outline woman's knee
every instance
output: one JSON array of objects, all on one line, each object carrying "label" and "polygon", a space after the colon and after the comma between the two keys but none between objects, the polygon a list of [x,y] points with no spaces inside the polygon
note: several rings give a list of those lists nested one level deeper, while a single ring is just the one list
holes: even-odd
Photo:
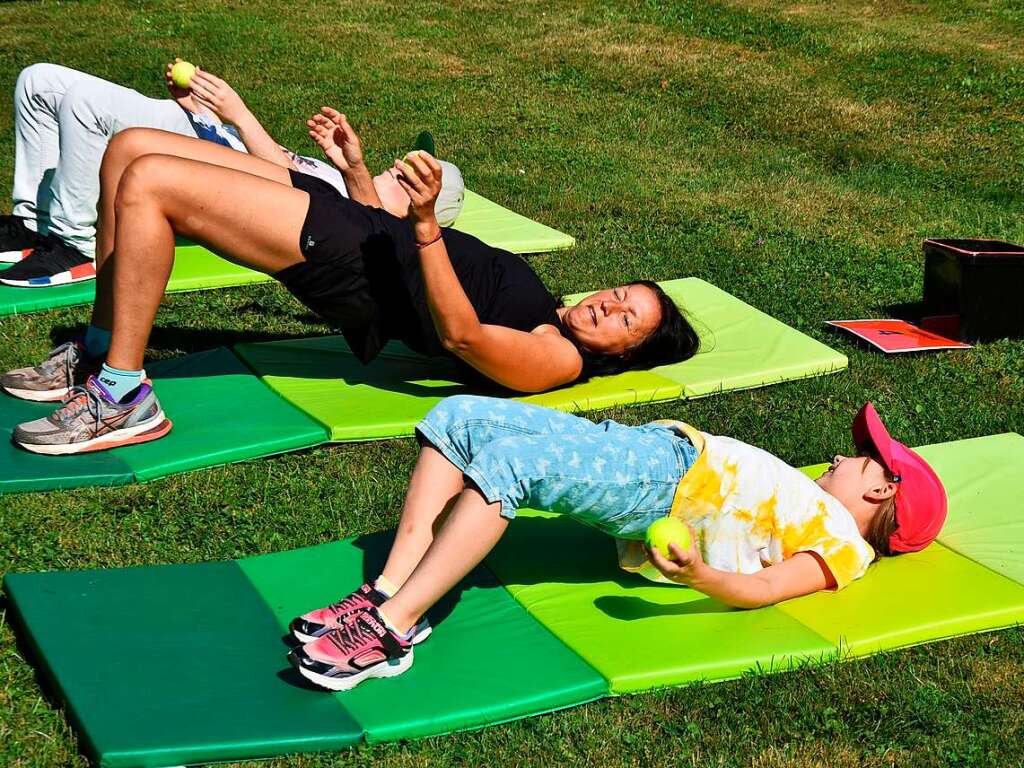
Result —
[{"label": "woman's knee", "polygon": [[114,200],[115,209],[120,210],[131,206],[150,201],[159,196],[160,192],[166,185],[167,165],[173,159],[163,155],[146,154],[138,157],[130,161],[122,172]]}]

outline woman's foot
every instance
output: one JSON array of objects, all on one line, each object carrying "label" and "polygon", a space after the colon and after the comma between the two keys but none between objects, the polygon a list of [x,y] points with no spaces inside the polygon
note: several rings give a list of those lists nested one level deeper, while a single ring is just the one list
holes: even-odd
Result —
[{"label": "woman's foot", "polygon": [[[357,590],[338,601],[327,606],[307,613],[294,619],[289,626],[291,633],[301,642],[310,643],[330,632],[337,629],[350,617],[362,610],[379,608],[388,598],[369,583],[365,583]],[[423,616],[414,628],[412,643],[417,645],[430,635],[432,629],[427,618]]]},{"label": "woman's foot", "polygon": [[306,679],[321,687],[334,691],[350,690],[368,678],[391,677],[401,674],[412,666],[414,651],[413,641],[404,639],[388,629],[376,608],[372,607],[351,615],[340,627],[305,645],[290,652],[288,658],[293,667]]},{"label": "woman's foot", "polygon": [[165,416],[150,384],[144,381],[125,402],[117,402],[94,376],[90,376],[84,387],[74,387],[61,407],[47,417],[24,423],[15,428],[11,440],[18,446],[32,452],[50,455],[67,455],[108,449],[158,439],[170,431],[172,424]]},{"label": "woman's foot", "polygon": [[99,373],[103,360],[90,357],[87,353],[84,344],[81,340],[74,340],[63,344],[52,350],[40,365],[13,370],[0,377],[0,388],[10,395],[22,399],[40,402],[54,402],[63,400],[74,386],[84,386],[89,376]]}]

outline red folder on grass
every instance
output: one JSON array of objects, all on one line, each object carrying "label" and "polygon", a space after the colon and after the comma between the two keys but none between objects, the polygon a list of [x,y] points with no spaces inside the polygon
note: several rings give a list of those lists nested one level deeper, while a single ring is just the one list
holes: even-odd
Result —
[{"label": "red folder on grass", "polygon": [[950,349],[970,349],[971,345],[936,334],[913,325],[903,320],[893,319],[884,319],[874,320],[857,320],[827,321],[829,325],[848,331],[887,353],[895,353]]}]

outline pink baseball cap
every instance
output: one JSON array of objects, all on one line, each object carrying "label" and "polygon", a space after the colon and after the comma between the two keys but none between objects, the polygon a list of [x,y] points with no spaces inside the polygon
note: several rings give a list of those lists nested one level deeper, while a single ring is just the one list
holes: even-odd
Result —
[{"label": "pink baseball cap", "polygon": [[895,500],[895,514],[896,528],[889,540],[890,549],[895,552],[914,552],[924,548],[936,538],[947,516],[947,498],[942,483],[934,471],[922,457],[890,436],[872,403],[867,402],[853,419],[852,430],[853,439],[858,451],[868,451],[879,458],[898,484]]}]

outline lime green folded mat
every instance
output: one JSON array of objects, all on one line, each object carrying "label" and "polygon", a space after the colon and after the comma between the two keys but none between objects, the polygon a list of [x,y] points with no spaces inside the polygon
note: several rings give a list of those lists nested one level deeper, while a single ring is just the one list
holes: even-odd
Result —
[{"label": "lime green folded mat", "polygon": [[[758,610],[732,610],[690,589],[652,584],[617,569],[613,540],[567,519],[523,509],[488,560],[429,613],[436,632],[416,650],[413,668],[396,679],[368,681],[351,692],[332,694],[302,688],[284,661],[286,626],[292,616],[334,600],[381,569],[391,536],[382,534],[231,562],[105,570],[6,575],[4,583],[16,629],[42,674],[63,701],[85,751],[101,766],[144,767],[265,757],[431,735],[506,721],[611,695],[702,680],[724,680],[751,670],[766,672],[1012,625],[1024,620],[1024,585],[938,542],[917,554],[884,559],[841,593],[823,592]],[[1024,546],[1016,508],[1024,491],[1024,436],[1008,434],[923,447],[950,492],[949,539],[975,530],[1019,553]],[[226,645],[224,626],[244,626]]]},{"label": "lime green folded mat", "polygon": [[[551,392],[518,399],[560,409],[584,411],[613,406],[704,396],[840,371],[848,365],[844,355],[765,314],[701,279],[687,278],[660,283],[686,311],[701,335],[702,351],[692,359],[676,364],[595,379]],[[353,356],[341,336],[235,346],[236,352],[271,388],[327,428],[331,441],[350,441],[410,436],[417,422],[443,397],[472,390],[454,381],[455,367],[451,360],[422,358],[398,344],[390,344],[380,357],[365,367]],[[585,293],[567,299],[579,300]]]},{"label": "lime green folded mat", "polygon": [[0,492],[44,490],[92,485],[113,485],[156,479],[165,475],[294,450],[322,443],[327,435],[320,426],[270,391],[225,347],[148,366],[162,405],[174,425],[169,435],[156,441],[102,452],[65,456],[40,456],[15,447],[9,440],[15,424],[45,416],[55,408],[54,404],[30,403],[0,393]]},{"label": "lime green folded mat", "polygon": [[479,568],[431,613],[437,635],[416,649],[414,668],[396,680],[369,682],[346,694],[332,695],[309,689],[285,662],[287,625],[293,616],[334,600],[363,581],[365,560],[381,565],[391,537],[379,535],[238,561],[181,566],[8,575],[4,582],[22,636],[64,704],[85,751],[102,767],[160,766],[266,757],[297,752],[339,749],[360,742],[418,737],[518,718],[592,700],[606,694],[604,680],[530,616],[495,581],[486,568]]},{"label": "lime green folded mat", "polygon": [[[330,442],[380,439],[412,435],[416,423],[443,397],[473,390],[452,380],[456,371],[453,360],[418,356],[395,342],[368,366],[351,355],[341,336],[288,341],[237,345],[234,351],[248,367],[225,349],[150,365],[159,399],[175,426],[169,436],[150,443],[100,453],[59,457],[37,456],[12,447],[8,437],[16,424],[48,414],[54,405],[22,402],[0,394],[0,447],[0,465],[11,468],[0,475],[0,493],[146,481],[178,472],[264,456]],[[646,371],[632,371],[521,399],[550,407],[582,411],[615,405],[703,396],[720,391],[757,386],[840,370],[847,365],[845,356],[766,315],[702,280],[690,278],[662,283],[668,292],[686,308],[703,334],[704,350],[691,360]],[[231,430],[222,428],[225,413],[231,413]]]},{"label": "lime green folded mat", "polygon": [[943,545],[948,532],[952,541],[965,530],[980,530],[1019,554],[1024,548],[1024,534],[1017,512],[1024,489],[1024,437],[1012,433],[921,448],[950,491],[949,519],[938,542],[920,553],[881,559],[864,577],[838,593],[822,592],[755,611],[731,611],[695,592],[670,585],[651,585],[618,569],[612,540],[567,519],[531,512],[516,521],[486,563],[520,603],[607,679],[612,693],[623,693],[693,681],[728,679],[752,668],[775,669],[800,661],[838,653],[857,655],[988,629],[1002,628],[1024,621],[1024,578],[1012,579]]},{"label": "lime green folded mat", "polygon": [[[572,237],[501,206],[480,195],[466,190],[463,210],[453,227],[476,237],[491,245],[518,253],[533,253],[571,248],[576,242]],[[269,276],[233,264],[220,258],[198,245],[183,243],[176,248],[176,262],[167,286],[168,293],[238,286],[273,281]],[[25,288],[0,285],[0,316],[36,312],[60,307],[91,303],[95,294],[94,280],[81,283],[43,288]]]}]

